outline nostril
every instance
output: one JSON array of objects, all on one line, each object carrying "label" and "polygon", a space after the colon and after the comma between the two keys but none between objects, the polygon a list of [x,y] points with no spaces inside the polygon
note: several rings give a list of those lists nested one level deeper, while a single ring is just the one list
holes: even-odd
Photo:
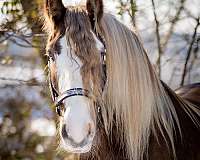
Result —
[{"label": "nostril", "polygon": [[62,128],[62,137],[64,138],[68,138],[68,134],[66,128],[66,124],[64,124]]}]

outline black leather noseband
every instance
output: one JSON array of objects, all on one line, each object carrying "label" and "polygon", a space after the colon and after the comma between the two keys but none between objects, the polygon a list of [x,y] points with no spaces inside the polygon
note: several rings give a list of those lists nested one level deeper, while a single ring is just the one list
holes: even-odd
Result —
[{"label": "black leather noseband", "polygon": [[64,100],[71,97],[76,96],[82,96],[89,97],[89,91],[85,89],[81,88],[73,88],[68,90],[67,90],[60,95],[55,99],[55,103],[54,101],[56,107],[61,105],[63,101]]}]

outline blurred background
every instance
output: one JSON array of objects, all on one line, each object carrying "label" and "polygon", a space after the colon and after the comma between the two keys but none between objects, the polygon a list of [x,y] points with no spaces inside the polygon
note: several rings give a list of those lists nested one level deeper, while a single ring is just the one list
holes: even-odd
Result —
[{"label": "blurred background", "polygon": [[[56,130],[55,126],[56,122],[55,108],[53,107],[49,92],[46,78],[47,70],[46,66],[47,62],[45,55],[45,47],[46,35],[42,30],[42,18],[43,0],[0,0],[0,160],[68,160],[76,158],[73,155],[56,151],[56,140],[55,136]],[[110,12],[115,15],[121,21],[136,32],[144,45],[149,57],[154,65],[161,79],[174,89],[186,84],[200,81],[200,1],[198,0],[105,0],[105,12]]]}]

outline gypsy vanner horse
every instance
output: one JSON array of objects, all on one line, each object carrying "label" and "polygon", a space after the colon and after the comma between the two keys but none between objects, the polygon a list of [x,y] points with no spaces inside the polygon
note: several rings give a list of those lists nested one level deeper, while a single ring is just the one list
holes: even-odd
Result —
[{"label": "gypsy vanner horse", "polygon": [[182,160],[200,160],[200,112],[199,108],[200,104],[200,84],[192,84],[179,89],[175,92],[170,89],[166,84],[159,79],[148,59],[146,52],[136,34],[121,23],[112,15],[103,12],[103,4],[102,0],[89,0],[83,5],[75,5],[70,0],[67,5],[60,0],[45,0],[45,28],[49,36],[46,48],[48,58],[49,72],[49,83],[59,120],[58,131],[59,143],[59,147],[69,152],[80,154],[80,159],[121,160],[171,160],[175,159]]}]

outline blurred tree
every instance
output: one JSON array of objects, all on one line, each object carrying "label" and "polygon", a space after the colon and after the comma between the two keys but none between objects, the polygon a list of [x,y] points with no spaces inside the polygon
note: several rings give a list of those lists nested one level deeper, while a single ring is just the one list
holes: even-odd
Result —
[{"label": "blurred tree", "polygon": [[24,47],[33,47],[40,48],[40,42],[41,36],[45,36],[42,31],[42,19],[39,17],[42,17],[42,14],[43,0],[36,0],[32,1],[22,0],[5,0],[1,9],[2,14],[6,15],[7,19],[4,19],[4,23],[0,24],[0,38],[1,38],[0,42],[2,42],[5,40],[10,40],[14,43],[15,43],[19,45],[21,44],[17,41],[18,39],[22,41],[21,46]]},{"label": "blurred tree", "polygon": [[[56,154],[55,141],[53,141],[53,137],[43,136],[38,135],[38,133],[31,131],[31,119],[33,110],[33,106],[40,106],[37,101],[33,100],[34,101],[28,101],[22,93],[17,90],[18,98],[11,98],[6,100],[0,98],[1,102],[1,109],[2,120],[0,124],[0,160],[15,160],[19,159],[19,160],[23,159],[32,160],[54,160],[55,158],[60,159],[64,159],[69,156],[68,160],[72,160],[72,155],[64,154],[65,153]],[[41,124],[38,124],[38,128],[39,126]]]},{"label": "blurred tree", "polygon": [[120,5],[118,7],[119,11],[118,14],[122,16],[122,15],[127,14],[130,16],[132,25],[133,25],[134,29],[135,29],[137,28],[136,23],[136,15],[137,9],[136,0],[118,0],[118,1]]},{"label": "blurred tree", "polygon": [[[16,92],[17,96],[14,98],[5,99],[0,99],[0,117],[2,117],[0,124],[0,160],[14,160],[18,159],[35,160],[49,160],[57,158],[58,159],[65,159],[69,160],[74,157],[64,153],[56,155],[54,146],[53,137],[42,137],[36,133],[29,132],[30,130],[31,117],[32,113],[35,108],[32,106],[38,106],[39,110],[42,110],[41,106],[35,102],[31,102],[27,101],[24,95],[20,95],[15,89],[22,86],[27,85],[28,87],[37,85],[43,88],[44,87],[34,79],[34,81],[22,81],[17,85],[8,85],[7,88],[12,88],[12,92]],[[43,60],[43,68],[45,68],[46,60],[41,52],[44,52],[45,39],[45,35],[42,31],[42,19],[40,18],[42,14],[41,10],[43,7],[43,0],[4,0],[3,5],[0,9],[0,12],[4,14],[7,17],[0,26],[0,44],[8,40],[22,47],[37,48],[37,53]],[[169,2],[168,7],[172,8],[176,11],[172,13],[166,13],[165,21],[161,19],[158,11],[159,7],[158,3],[162,0],[156,0],[158,1],[151,0],[151,7],[154,18],[154,22],[155,26],[153,27],[155,34],[158,53],[158,58],[157,63],[160,75],[162,71],[162,58],[167,52],[167,51],[171,37],[175,34],[175,30],[178,23],[183,18],[182,13],[195,21],[196,26],[192,35],[187,34],[183,35],[184,39],[188,43],[185,62],[185,65],[182,78],[182,84],[184,84],[188,71],[196,68],[192,65],[199,52],[199,45],[200,39],[198,34],[199,24],[199,17],[193,14],[186,8],[185,3],[190,0],[177,0],[179,1],[168,0],[165,2]],[[140,2],[136,0],[113,0],[119,2],[118,10],[119,9],[118,14],[122,15],[127,14],[130,18],[130,23],[138,32],[137,14],[139,10],[138,3]],[[11,60],[10,55],[7,55],[2,64],[10,64]],[[46,89],[39,94],[44,98],[49,97]],[[164,25],[169,25],[167,32],[163,33],[162,29]],[[188,62],[192,56],[194,52],[194,58],[191,64]],[[181,70],[175,69],[176,72]],[[178,51],[177,55],[182,51]],[[175,75],[173,71],[172,76]],[[52,117],[55,117],[54,113]]]},{"label": "blurred tree", "polygon": [[[71,155],[64,153],[57,153],[56,147],[55,137],[43,136],[31,131],[31,126],[35,110],[42,113],[48,117],[46,114],[52,114],[51,119],[55,119],[54,109],[52,113],[45,113],[44,106],[40,104],[42,99],[48,103],[49,98],[48,90],[45,82],[43,83],[34,78],[29,80],[13,79],[12,78],[0,77],[0,81],[8,81],[14,83],[3,86],[0,83],[0,95],[2,95],[5,90],[8,91],[8,96],[2,99],[0,97],[0,160],[55,160],[53,159],[59,160],[64,159],[71,160],[75,158]],[[4,42],[9,41],[23,48],[36,48],[37,59],[42,59],[44,69],[46,65],[46,59],[44,55],[44,48],[46,37],[42,30],[42,16],[43,0],[35,0],[31,1],[27,0],[4,0],[3,4],[0,9],[0,12],[6,16],[6,18],[0,26],[0,45]],[[28,90],[33,87],[35,92],[39,92],[40,99],[35,99],[32,101],[27,100],[27,96],[24,91],[24,87]],[[12,56],[7,53],[5,57],[0,57],[0,65],[10,65],[12,61]],[[35,61],[31,61],[31,57],[29,57],[30,60],[25,60],[32,65],[35,66]],[[16,95],[9,99],[11,93]],[[29,90],[29,96],[32,96]],[[37,127],[41,127],[39,123]],[[37,89],[38,86],[41,89]]]},{"label": "blurred tree", "polygon": [[[172,61],[175,56],[163,63],[163,57],[168,53],[170,45],[170,41],[176,36],[177,28],[184,19],[188,19],[188,22],[193,21],[195,25],[191,25],[190,31],[189,35],[187,31],[181,35],[182,37],[182,41],[187,43],[186,47],[184,42],[180,48],[184,48],[177,52],[174,48],[174,55],[181,55],[180,53],[184,52],[185,56],[185,61],[182,68],[184,68],[179,70],[181,76],[180,81],[180,85],[184,85],[186,77],[189,75],[192,70],[193,63],[196,62],[190,58],[194,57],[198,58],[199,48],[200,43],[199,42],[199,20],[200,14],[199,9],[199,4],[198,0],[191,1],[189,0],[176,0],[178,1],[169,0],[163,1],[159,0],[155,0],[145,1],[146,3],[150,2],[150,6],[145,8],[137,5],[139,3],[145,5],[141,1],[133,0],[113,0],[119,2],[118,9],[119,10],[118,14],[121,15],[128,14],[130,17],[130,24],[135,28],[138,33],[139,31],[138,24],[137,20],[142,18],[138,16],[146,16],[141,14],[142,13],[141,8],[145,10],[151,10],[151,13],[147,13],[149,14],[153,13],[153,21],[147,19],[148,22],[150,22],[146,28],[151,28],[154,32],[152,40],[156,39],[155,40],[156,47],[157,57],[156,63],[159,76],[162,78],[162,69],[163,65]],[[190,3],[197,4],[194,6],[194,11],[189,9]],[[175,75],[173,71],[172,77]],[[152,22],[155,25],[152,26]],[[174,67],[174,72],[176,69]],[[139,15],[138,10],[140,13]],[[173,77],[169,78],[172,79]],[[194,54],[194,56],[191,55]],[[190,79],[192,78],[187,78]]]},{"label": "blurred tree", "polygon": [[[3,104],[6,108],[5,114],[4,112],[2,123],[0,125],[0,159],[5,160],[10,160],[23,159],[25,158],[33,160],[40,159],[44,159],[48,158],[50,160],[54,158],[52,151],[48,149],[50,148],[44,149],[44,144],[46,139],[42,137],[40,137],[35,133],[33,133],[29,132],[30,128],[29,123],[30,125],[30,121],[32,106],[33,104],[27,102],[23,97],[19,96],[18,99],[10,99]],[[39,150],[38,146],[40,146]]]}]

